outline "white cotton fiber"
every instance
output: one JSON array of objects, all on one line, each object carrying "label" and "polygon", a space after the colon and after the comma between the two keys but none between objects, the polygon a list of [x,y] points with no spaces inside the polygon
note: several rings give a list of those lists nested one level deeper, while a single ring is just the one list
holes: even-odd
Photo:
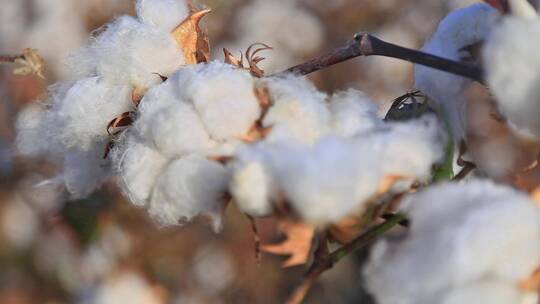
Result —
[{"label": "white cotton fiber", "polygon": [[331,115],[326,103],[326,95],[318,91],[313,84],[304,78],[297,76],[289,75],[285,77],[276,77],[265,79],[265,82],[268,87],[273,104],[269,109],[263,121],[264,127],[271,127],[272,131],[267,139],[271,141],[293,139],[306,143],[313,143],[323,135],[329,132],[331,123]]},{"label": "white cotton fiber", "polygon": [[514,282],[491,280],[480,281],[480,282],[464,286],[456,290],[452,290],[442,298],[441,297],[440,303],[445,304],[474,304],[478,303],[501,304],[528,304],[524,301],[525,296]]},{"label": "white cotton fiber", "polygon": [[[444,298],[450,303],[454,303],[458,299],[486,299],[486,288],[493,289],[490,293],[497,293],[506,299],[513,299],[511,289],[518,285],[520,281],[530,276],[540,263],[540,210],[526,195],[507,187],[496,185],[489,181],[473,180],[469,183],[449,183],[433,186],[406,199],[404,206],[411,223],[410,230],[402,238],[382,239],[373,247],[370,260],[364,270],[364,274],[368,289],[381,304],[392,303],[414,304],[435,303]],[[506,282],[504,288],[494,288],[493,281]],[[464,303],[482,303],[480,302],[460,302]]]},{"label": "white cotton fiber", "polygon": [[540,78],[540,56],[537,50],[539,46],[537,41],[540,36],[540,19],[529,20],[510,17],[504,20],[489,39],[484,49],[484,64],[486,68],[488,84],[495,96],[498,107],[502,115],[508,119],[510,124],[523,134],[535,136],[540,139],[540,120],[538,116],[540,112],[540,88],[539,84]]},{"label": "white cotton fiber", "polygon": [[95,142],[102,141],[108,136],[107,129],[109,122],[125,112],[133,109],[133,105],[131,101],[131,87],[122,85],[112,85],[105,82],[99,77],[93,77],[77,81],[64,95],[58,95],[53,98],[53,104],[49,110],[60,127],[57,135],[62,143],[68,148],[77,148],[81,150],[90,150],[93,146]]},{"label": "white cotton fiber", "polygon": [[85,198],[107,181],[111,174],[110,165],[109,161],[103,157],[105,146],[105,141],[100,144],[95,144],[90,151],[82,151],[74,149],[67,152],[64,157],[64,163],[62,177],[66,188],[71,197],[77,199]]},{"label": "white cotton fiber", "polygon": [[179,90],[184,90],[188,99],[193,105],[212,139],[221,140],[240,138],[246,135],[260,115],[260,108],[254,92],[254,79],[247,71],[235,68],[230,65],[218,62],[213,62],[209,64],[190,67],[178,71],[176,78]]},{"label": "white cotton fiber", "polygon": [[210,148],[213,144],[201,120],[192,105],[182,100],[182,97],[176,92],[182,88],[177,88],[169,81],[153,88],[145,95],[138,108],[139,116],[134,126],[142,138],[153,144],[162,153],[171,157],[193,152],[199,151]]},{"label": "white cotton fiber", "polygon": [[147,88],[161,81],[159,75],[168,76],[185,63],[182,51],[170,33],[143,23],[132,17],[123,16],[107,26],[106,30],[86,48],[82,49],[70,58],[70,65],[76,75],[85,76],[96,74],[111,83],[120,84],[130,84],[138,87]]},{"label": "white cotton fiber", "polygon": [[377,112],[378,110],[376,104],[367,96],[361,91],[351,89],[333,95],[329,105],[330,110],[332,114],[332,132],[342,136],[349,137],[362,132],[370,130],[383,123],[382,120],[378,117]]},{"label": "white cotton fiber", "polygon": [[[423,51],[449,59],[461,61],[471,57],[464,48],[484,41],[498,20],[500,14],[489,5],[479,3],[465,8],[459,9],[449,14],[439,25],[435,33],[423,47]],[[459,140],[464,136],[464,119],[465,103],[463,93],[465,89],[472,81],[466,78],[420,65],[415,65],[415,86],[433,99],[443,110],[452,128],[454,137]]]},{"label": "white cotton fiber", "polygon": [[124,193],[134,205],[143,207],[148,204],[156,181],[165,168],[169,160],[160,153],[148,145],[139,138],[131,133],[123,137],[120,142],[115,143],[116,147],[111,152],[111,158],[117,175],[120,181],[120,184]]},{"label": "white cotton fiber", "polygon": [[158,222],[165,225],[181,224],[190,221],[195,217],[199,215],[215,215],[214,220],[219,221],[218,215],[220,215],[224,202],[224,195],[227,189],[228,183],[228,174],[225,168],[220,164],[196,155],[190,155],[171,162],[158,179],[152,195],[151,202],[149,206],[149,213]]},{"label": "white cotton fiber", "polygon": [[155,26],[164,31],[171,31],[183,21],[186,19],[189,13],[189,9],[184,0],[136,0],[136,7],[137,15],[142,22],[149,25]]}]

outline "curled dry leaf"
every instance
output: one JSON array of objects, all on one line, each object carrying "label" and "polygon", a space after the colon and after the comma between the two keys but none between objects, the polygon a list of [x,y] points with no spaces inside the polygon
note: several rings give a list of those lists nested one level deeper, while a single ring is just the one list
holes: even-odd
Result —
[{"label": "curled dry leaf", "polygon": [[200,23],[201,19],[212,11],[210,9],[206,9],[192,14],[172,31],[173,36],[182,50],[184,54],[186,64],[194,64],[206,62],[210,61],[210,50],[208,36],[200,27]]},{"label": "curled dry leaf", "polygon": [[[257,54],[263,51],[268,50],[272,50],[273,48],[263,43],[255,43],[250,46],[249,47],[246,52],[246,58],[249,64],[249,69],[251,73],[254,77],[259,77],[259,78],[264,76],[264,70],[263,70],[258,67],[258,64],[267,58],[263,57],[257,56]],[[257,48],[252,51],[253,47],[259,47]]]},{"label": "curled dry leaf", "polygon": [[22,76],[31,75],[31,74],[36,75],[41,78],[44,78],[43,72],[44,68],[44,61],[35,49],[25,48],[22,54],[14,56],[0,56],[0,63],[14,63],[20,65],[13,70],[13,74]]},{"label": "curled dry leaf", "polygon": [[259,105],[261,109],[261,114],[259,118],[253,125],[250,129],[247,134],[242,137],[241,136],[241,140],[250,143],[266,138],[272,130],[272,127],[264,127],[262,123],[270,106],[272,104],[268,88],[264,85],[256,85],[254,89],[254,93],[258,101]]},{"label": "curled dry leaf", "polygon": [[225,57],[224,62],[232,65],[239,68],[244,69],[243,60],[243,55],[244,54],[240,53],[240,59],[236,58],[230,51],[225,48],[223,48],[224,56]]},{"label": "curled dry leaf", "polygon": [[281,220],[278,225],[280,231],[281,231],[286,235],[287,239],[281,243],[273,245],[262,245],[261,251],[277,255],[290,255],[289,259],[283,263],[282,267],[291,267],[305,264],[308,262],[312,246],[315,229],[312,225],[302,222],[294,221],[286,219],[287,220]]}]

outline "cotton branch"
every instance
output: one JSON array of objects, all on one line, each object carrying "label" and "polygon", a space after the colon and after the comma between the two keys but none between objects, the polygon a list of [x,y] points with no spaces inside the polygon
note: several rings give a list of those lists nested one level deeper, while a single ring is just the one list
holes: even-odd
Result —
[{"label": "cotton branch", "polygon": [[381,56],[395,58],[426,66],[472,79],[482,83],[483,81],[483,70],[478,66],[471,64],[447,59],[420,51],[407,48],[383,41],[367,33],[358,33],[347,45],[341,48],[334,50],[327,54],[288,69],[277,74],[292,73],[306,75],[345,61],[361,56]]},{"label": "cotton branch", "polygon": [[23,54],[13,55],[0,55],[0,64],[9,63],[14,63],[20,65],[12,72],[16,75],[28,75],[33,74],[43,78],[44,61],[37,52],[37,50],[28,48],[23,51]]},{"label": "cotton branch", "polygon": [[398,213],[387,217],[389,218],[383,223],[373,227],[349,243],[336,250],[329,254],[324,254],[324,250],[326,249],[326,243],[323,238],[315,255],[315,259],[312,265],[308,271],[303,281],[294,291],[287,301],[286,304],[300,304],[305,298],[309,290],[321,274],[330,269],[342,259],[351,253],[365,247],[378,237],[389,231],[391,229],[406,220],[405,214]]}]

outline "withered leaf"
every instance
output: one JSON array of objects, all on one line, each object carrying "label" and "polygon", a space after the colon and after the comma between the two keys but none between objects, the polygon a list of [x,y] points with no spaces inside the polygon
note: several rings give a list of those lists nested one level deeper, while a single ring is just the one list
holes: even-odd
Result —
[{"label": "withered leaf", "polygon": [[34,74],[41,78],[44,78],[43,72],[44,68],[44,61],[35,49],[26,48],[23,51],[22,55],[15,59],[15,63],[20,65],[19,67],[14,69],[13,74],[22,76]]},{"label": "withered leaf", "polygon": [[280,244],[268,245],[262,245],[261,250],[268,253],[279,255],[290,255],[289,259],[283,263],[282,267],[289,267],[302,265],[308,262],[312,245],[315,229],[312,225],[306,223],[289,220],[281,220],[278,226],[280,231],[281,231],[286,235],[287,239]]},{"label": "withered leaf", "polygon": [[192,14],[172,31],[172,35],[182,50],[184,54],[186,64],[195,64],[210,61],[210,50],[208,37],[206,33],[201,29],[199,25],[202,18],[211,12],[210,8]]},{"label": "withered leaf", "polygon": [[230,51],[225,48],[223,48],[224,56],[225,57],[224,62],[232,65],[239,68],[244,68],[243,63],[243,55],[242,53],[240,59],[236,58]]},{"label": "withered leaf", "polygon": [[521,290],[532,292],[538,292],[540,289],[540,268],[538,268],[531,276],[520,282],[520,286]]},{"label": "withered leaf", "polygon": [[[264,76],[264,70],[263,70],[258,67],[258,63],[259,63],[267,58],[263,57],[257,56],[257,54],[263,51],[268,50],[272,50],[273,48],[263,43],[255,43],[251,45],[250,45],[246,52],[246,58],[248,62],[249,66],[249,69],[251,73],[254,77],[259,77],[259,78]],[[252,51],[253,47],[258,47],[253,52]]]},{"label": "withered leaf", "polygon": [[118,131],[111,131],[111,129],[121,128],[126,127],[132,124],[134,120],[133,118],[134,112],[124,112],[119,116],[112,120],[107,126],[107,133],[110,135],[115,135],[117,134],[122,130]]}]

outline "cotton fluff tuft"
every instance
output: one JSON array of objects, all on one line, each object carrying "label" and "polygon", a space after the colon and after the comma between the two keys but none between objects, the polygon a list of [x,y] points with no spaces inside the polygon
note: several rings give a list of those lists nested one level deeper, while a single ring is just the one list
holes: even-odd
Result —
[{"label": "cotton fluff tuft", "polygon": [[172,81],[176,81],[176,85],[179,90],[183,90],[185,95],[197,111],[206,129],[212,138],[216,140],[224,140],[238,138],[246,135],[260,115],[261,111],[254,90],[254,79],[247,71],[235,68],[230,65],[218,62],[213,62],[206,65],[200,65],[187,67],[178,71]]},{"label": "cotton fluff tuft", "polygon": [[160,82],[160,75],[169,76],[185,63],[182,51],[177,43],[169,32],[143,23],[133,17],[123,16],[107,26],[104,32],[87,47],[80,50],[71,57],[69,63],[77,77],[86,77],[96,75],[100,76],[110,83],[123,84],[130,84],[138,87],[147,88]]},{"label": "cotton fluff tuft", "polygon": [[[301,217],[315,224],[322,225],[338,221],[351,213],[362,212],[369,198],[376,194],[384,177],[392,175],[402,176],[412,180],[424,180],[429,178],[432,165],[440,160],[443,154],[444,136],[434,117],[427,117],[419,120],[405,123],[388,124],[376,130],[362,133],[352,139],[341,136],[329,135],[310,145],[301,144],[294,141],[265,141],[255,145],[242,148],[238,153],[236,162],[233,167],[232,194],[242,210],[251,215],[268,214],[277,198],[283,197]],[[248,189],[256,189],[255,193],[248,193]]]},{"label": "cotton fluff tuft", "polygon": [[273,104],[269,109],[263,121],[263,126],[273,128],[267,140],[273,141],[284,140],[297,140],[306,143],[312,143],[319,139],[322,135],[326,134],[330,131],[331,119],[331,115],[326,103],[327,96],[316,89],[315,86],[303,77],[288,75],[285,77],[275,77],[264,80],[268,87]]},{"label": "cotton fluff tuft", "polygon": [[69,151],[65,154],[64,159],[63,172],[61,177],[69,194],[75,199],[79,199],[87,197],[96,189],[109,179],[111,173],[109,161],[103,158],[103,151],[105,146],[105,142],[101,142],[101,145],[97,145],[91,150],[86,151],[74,150]]},{"label": "cotton fluff tuft", "polygon": [[[489,5],[480,3],[465,8],[459,9],[451,13],[441,22],[433,36],[423,47],[423,51],[446,58],[459,61],[470,57],[463,48],[484,41],[487,37],[499,18],[499,13]],[[415,65],[415,86],[429,96],[440,105],[450,124],[455,138],[459,140],[464,136],[464,120],[465,102],[463,94],[465,89],[472,81],[463,77],[419,65]]]},{"label": "cotton fluff tuft", "polygon": [[118,176],[123,193],[127,196],[134,205],[142,207],[147,205],[150,199],[156,181],[166,166],[169,160],[160,153],[148,145],[130,132],[115,144],[116,146],[111,153],[111,158]]},{"label": "cotton fluff tuft", "polygon": [[137,15],[143,23],[157,27],[164,31],[171,31],[188,17],[189,9],[184,0],[136,0],[136,7]]},{"label": "cotton fluff tuft", "polygon": [[170,157],[179,156],[186,153],[195,152],[210,148],[213,144],[200,118],[192,105],[182,100],[183,97],[179,94],[180,88],[176,88],[171,80],[167,82],[151,89],[145,96],[141,102],[138,109],[138,118],[134,126],[140,136],[153,145],[162,153]]},{"label": "cotton fluff tuft", "polygon": [[382,121],[377,114],[378,109],[375,103],[361,91],[350,89],[350,90],[338,93],[332,96],[329,106],[332,116],[332,129],[334,133],[347,137],[373,129],[380,125]]},{"label": "cotton fluff tuft", "polygon": [[[472,299],[491,299],[489,293],[499,296],[503,299],[515,299],[527,296],[516,288],[520,281],[530,276],[540,263],[540,210],[526,195],[507,187],[496,185],[489,181],[473,180],[469,183],[449,183],[437,185],[407,198],[404,207],[411,222],[410,230],[403,237],[382,239],[372,249],[370,260],[365,268],[364,273],[368,289],[381,304],[392,303],[415,304],[432,303],[486,303]],[[521,303],[513,300],[499,303]]]},{"label": "cotton fluff tuft", "polygon": [[220,164],[196,155],[190,155],[171,162],[158,179],[154,189],[148,211],[153,218],[160,223],[166,225],[173,225],[191,221],[195,217],[199,215],[209,215],[213,221],[213,226],[216,231],[221,229],[220,215],[224,204],[224,195],[227,190],[228,182],[228,174],[226,169]]},{"label": "cotton fluff tuft", "polygon": [[484,56],[488,82],[491,90],[494,94],[500,111],[509,121],[512,126],[523,134],[540,138],[540,120],[537,115],[540,111],[540,88],[538,84],[540,77],[540,56],[537,51],[537,42],[536,37],[540,37],[540,19],[529,20],[511,17],[505,19],[486,43],[484,50]]}]

